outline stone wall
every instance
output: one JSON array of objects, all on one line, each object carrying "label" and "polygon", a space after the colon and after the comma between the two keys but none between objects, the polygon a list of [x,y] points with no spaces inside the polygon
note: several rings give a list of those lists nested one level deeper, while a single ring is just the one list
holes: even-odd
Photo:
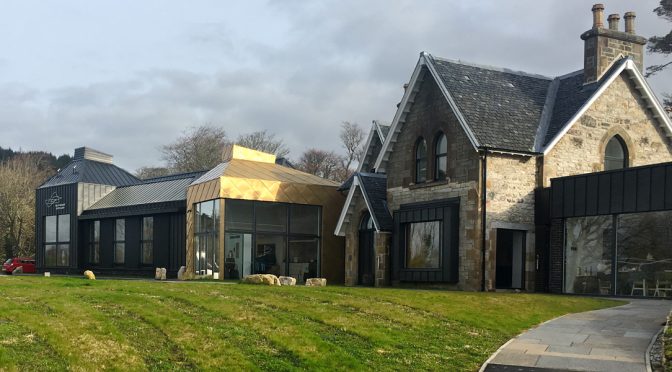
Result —
[{"label": "stone wall", "polygon": [[432,181],[434,173],[434,143],[439,133],[445,133],[448,141],[448,159],[447,180],[443,183],[462,183],[478,180],[479,160],[477,153],[435,82],[428,74],[426,79],[422,84],[401,131],[398,136],[386,167],[388,178],[388,188],[402,187],[407,188],[413,184],[415,163],[414,151],[418,138],[422,137],[427,141],[428,155],[428,170],[427,179]]},{"label": "stone wall", "polygon": [[525,288],[530,290],[534,289],[535,275],[535,261],[534,208],[535,202],[534,193],[537,183],[537,158],[526,156],[496,154],[488,154],[486,190],[486,248],[486,287],[493,288],[495,284],[497,233],[497,228],[527,231],[526,237],[525,270]]},{"label": "stone wall", "polygon": [[374,282],[376,287],[386,286],[390,284],[389,278],[390,262],[390,256],[389,256],[392,233],[388,232],[375,232],[374,237],[375,266],[374,273],[375,277]]},{"label": "stone wall", "polygon": [[551,178],[601,171],[604,169],[604,150],[609,139],[618,134],[625,141],[629,152],[629,166],[637,166],[672,161],[672,147],[649,110],[645,109],[647,103],[641,99],[633,84],[625,75],[621,75],[607,89],[551,150],[544,158],[543,171],[543,186],[549,187]]},{"label": "stone wall", "polygon": [[[398,209],[403,204],[460,197],[459,224],[459,282],[455,287],[459,289],[472,290],[480,290],[481,263],[480,216],[479,210],[480,200],[480,162],[478,154],[467,137],[434,80],[428,77],[422,84],[395,144],[386,167],[388,176],[388,206],[391,212]],[[434,140],[439,132],[445,133],[448,141],[448,164],[447,179],[443,181],[431,181],[434,170]],[[428,182],[417,185],[413,184],[414,164],[414,153],[416,141],[421,136],[426,139],[428,148]]]}]

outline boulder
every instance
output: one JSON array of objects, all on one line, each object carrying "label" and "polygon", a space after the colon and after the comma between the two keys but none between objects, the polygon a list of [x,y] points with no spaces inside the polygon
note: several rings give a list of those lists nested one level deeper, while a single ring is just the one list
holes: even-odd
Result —
[{"label": "boulder", "polygon": [[167,269],[165,268],[161,268],[160,279],[161,280],[166,280],[167,278]]},{"label": "boulder", "polygon": [[296,279],[292,277],[285,276],[281,276],[279,277],[278,277],[280,285],[285,286],[295,286],[296,284]]},{"label": "boulder", "polygon": [[277,276],[270,274],[255,274],[251,275],[243,277],[243,283],[252,284],[275,285],[279,286],[280,282]]},{"label": "boulder", "polygon": [[311,278],[307,279],[305,284],[306,286],[323,287],[327,285],[327,282],[325,278]]},{"label": "boulder", "polygon": [[22,274],[23,272],[23,268],[24,267],[20,266],[16,268],[12,271],[12,274]]},{"label": "boulder", "polygon": [[155,280],[160,280],[161,278],[161,268],[158,268],[158,266],[155,270]]},{"label": "boulder", "polygon": [[91,270],[87,270],[83,272],[85,273],[84,274],[85,278],[91,280],[95,280],[96,278],[94,274]]},{"label": "boulder", "polygon": [[186,268],[185,266],[181,266],[178,271],[177,275],[177,279],[180,280],[185,280],[185,275]]}]

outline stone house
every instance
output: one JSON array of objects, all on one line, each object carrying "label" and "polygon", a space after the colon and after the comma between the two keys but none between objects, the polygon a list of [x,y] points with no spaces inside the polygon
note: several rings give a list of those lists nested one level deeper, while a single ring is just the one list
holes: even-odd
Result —
[{"label": "stone house", "polygon": [[[552,238],[550,226],[540,222],[540,207],[553,178],[606,171],[672,161],[672,123],[642,74],[645,38],[635,35],[633,12],[625,13],[624,32],[619,29],[620,18],[616,13],[608,16],[608,26],[604,28],[604,6],[596,3],[593,7],[593,27],[580,36],[584,43],[583,69],[555,77],[550,77],[437,57],[425,52],[421,53],[390,126],[374,122],[366,144],[366,154],[357,172],[340,188],[348,194],[334,234],[346,238],[345,279],[347,285],[388,285],[425,283],[463,290],[490,290],[495,289],[548,290],[549,264],[564,267],[564,262],[550,262],[548,247]],[[556,240],[564,241],[561,227],[554,236]],[[566,259],[562,253],[556,260]]]}]

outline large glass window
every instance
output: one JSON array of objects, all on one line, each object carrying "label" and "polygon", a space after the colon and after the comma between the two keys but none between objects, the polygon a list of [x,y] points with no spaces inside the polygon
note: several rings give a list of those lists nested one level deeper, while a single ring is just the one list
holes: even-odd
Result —
[{"label": "large glass window", "polygon": [[225,233],[225,250],[224,273],[224,279],[240,279],[243,277],[252,273],[252,258],[253,254],[252,247],[252,234],[246,233]]},{"label": "large glass window", "polygon": [[141,264],[146,265],[153,265],[153,238],[154,230],[153,217],[142,217],[142,226],[141,249]]},{"label": "large glass window", "polygon": [[319,238],[300,238],[294,237],[289,239],[289,276],[296,278],[298,282],[305,282],[305,279],[317,277],[318,267],[318,257],[317,257],[319,242]]},{"label": "large glass window", "polygon": [[227,229],[249,231],[254,230],[254,203],[249,201],[227,199],[225,206],[225,221]]},{"label": "large glass window", "polygon": [[406,268],[440,268],[440,253],[441,249],[440,240],[440,231],[441,221],[432,221],[428,222],[411,223],[407,225]]},{"label": "large glass window", "polygon": [[100,221],[96,220],[89,223],[89,263],[94,264],[100,264]]},{"label": "large glass window", "polygon": [[114,264],[125,264],[125,231],[126,223],[125,219],[116,219],[115,222],[115,229],[114,234],[115,238],[114,243]]},{"label": "large glass window", "polygon": [[427,177],[427,147],[426,142],[423,138],[419,138],[416,143],[415,152],[415,182],[418,183],[425,182]]},{"label": "large glass window", "polygon": [[45,266],[49,267],[62,266],[69,266],[70,238],[70,214],[64,214],[62,215],[45,217],[45,238],[44,242],[45,262]]},{"label": "large glass window", "polygon": [[256,237],[255,253],[254,258],[255,273],[270,274],[278,276],[287,276],[286,259],[287,255],[286,244],[286,235],[276,235],[258,234]]},{"label": "large glass window", "polygon": [[565,292],[570,293],[593,294],[611,294],[611,290],[613,231],[612,216],[593,216],[591,217],[571,218],[566,220],[565,229]]},{"label": "large glass window", "polygon": [[606,295],[672,297],[672,211],[631,214],[572,218],[565,220],[565,292],[570,293],[601,294]]},{"label": "large glass window", "polygon": [[435,144],[435,174],[434,176],[436,180],[445,180],[447,173],[447,139],[445,134],[441,133],[438,137]]},{"label": "large glass window", "polygon": [[627,160],[628,156],[627,148],[624,142],[620,137],[616,135],[610,139],[606,146],[604,158],[604,170],[611,170],[627,168],[628,166]]},{"label": "large glass window", "polygon": [[287,232],[287,205],[276,203],[257,203],[255,207],[256,209],[256,228],[258,231],[271,232]]},{"label": "large glass window", "polygon": [[320,208],[316,206],[302,205],[290,205],[290,233],[295,234],[319,235],[320,224],[320,220],[319,216],[320,212]]},{"label": "large glass window", "polygon": [[195,217],[196,225],[194,241],[196,270],[197,275],[211,276],[215,279],[219,279],[219,254],[218,250],[219,210],[220,201],[216,199],[196,204],[195,209]]},{"label": "large glass window", "polygon": [[672,296],[672,210],[663,212],[618,215],[617,220],[617,262],[616,295],[668,297]]},{"label": "large glass window", "polygon": [[292,275],[299,283],[310,277],[317,277],[319,273],[319,251],[321,224],[321,208],[317,206],[226,199],[225,220],[225,277],[233,279],[254,273],[266,273],[278,275]]}]

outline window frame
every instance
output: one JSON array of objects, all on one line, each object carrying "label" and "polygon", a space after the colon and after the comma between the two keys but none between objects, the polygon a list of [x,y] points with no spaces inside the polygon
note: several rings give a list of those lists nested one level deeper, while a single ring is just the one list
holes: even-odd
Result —
[{"label": "window frame", "polygon": [[[154,247],[153,243],[154,239],[154,216],[143,216],[140,220],[140,233],[141,237],[140,242],[140,256],[139,261],[142,266],[150,266],[154,265]],[[145,236],[145,221],[150,221],[150,229],[151,231],[150,236]],[[145,251],[148,247],[149,251],[149,262],[145,261]]]},{"label": "window frame", "polygon": [[[444,132],[439,132],[436,137],[434,144],[434,180],[439,181],[446,180],[448,177],[448,146],[447,137]],[[439,163],[441,159],[445,159],[445,167],[443,177],[439,176]],[[445,152],[439,152],[439,145],[441,140],[445,141]]]},{"label": "window frame", "polygon": [[[88,242],[88,263],[92,265],[96,265],[100,264],[100,220],[95,220],[90,222],[88,232],[89,237]],[[97,231],[97,236],[95,235]]]},{"label": "window frame", "polygon": [[[624,140],[620,135],[617,134],[609,138],[604,148],[603,159],[603,168],[605,171],[612,170],[627,169],[629,166],[629,150],[627,145]],[[623,155],[622,159],[614,157],[608,155],[608,149],[611,143],[615,143],[619,145]],[[618,161],[622,167],[616,168],[608,168],[607,166],[608,162],[616,162]]]},{"label": "window frame", "polygon": [[[428,157],[427,144],[426,140],[422,136],[417,139],[415,143],[413,157],[414,155],[414,175],[413,179],[416,184],[427,182],[428,177],[427,176]],[[421,144],[424,148],[423,157],[419,157],[421,146],[420,148]],[[422,170],[421,164],[424,163],[424,172],[420,171]]]},{"label": "window frame", "polygon": [[[122,218],[116,218],[114,224],[114,233],[113,248],[114,246],[113,255],[113,264],[118,266],[125,265],[126,261],[125,259],[126,247],[126,232],[127,228],[126,223],[126,219]],[[122,240],[119,240],[117,234],[119,229],[117,228],[119,221],[123,221],[124,227]],[[121,245],[123,252],[123,256],[121,261],[118,260],[117,249]]]},{"label": "window frame", "polygon": [[[43,217],[44,224],[43,229],[44,237],[42,245],[42,249],[44,256],[45,267],[70,267],[70,249],[72,226],[70,213],[65,214],[49,215]],[[54,236],[55,240],[51,241],[47,240],[47,219],[51,217],[55,218],[55,227]],[[61,219],[68,221],[67,227],[68,239],[66,240],[60,240],[61,236]],[[55,251],[56,258],[54,263],[48,263],[47,248],[48,246],[52,246]],[[67,250],[67,264],[59,264],[59,252],[64,249]]]}]

